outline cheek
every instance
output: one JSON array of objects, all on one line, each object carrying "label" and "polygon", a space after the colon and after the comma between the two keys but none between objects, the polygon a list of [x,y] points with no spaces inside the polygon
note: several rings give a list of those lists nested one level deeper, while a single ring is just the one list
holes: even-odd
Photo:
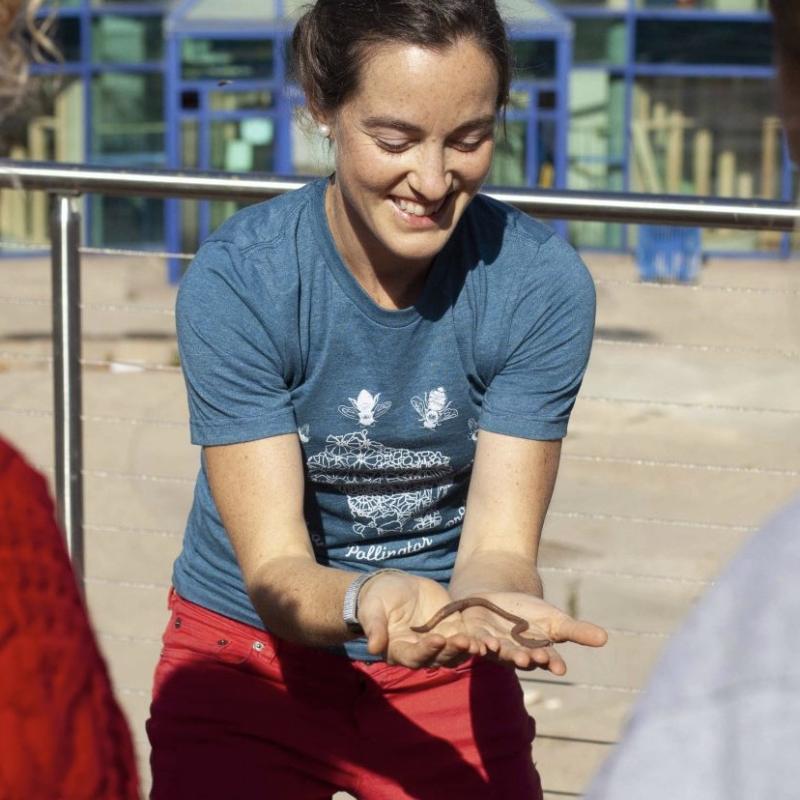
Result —
[{"label": "cheek", "polygon": [[337,152],[335,162],[336,172],[346,192],[352,196],[359,194],[385,194],[394,184],[403,172],[399,158],[395,163],[384,155],[376,152],[374,146],[368,144],[355,146],[344,144]]},{"label": "cheek", "polygon": [[471,153],[456,153],[449,166],[452,172],[457,175],[461,186],[470,190],[477,190],[486,178],[491,169],[495,147],[493,142],[487,142],[478,150]]}]

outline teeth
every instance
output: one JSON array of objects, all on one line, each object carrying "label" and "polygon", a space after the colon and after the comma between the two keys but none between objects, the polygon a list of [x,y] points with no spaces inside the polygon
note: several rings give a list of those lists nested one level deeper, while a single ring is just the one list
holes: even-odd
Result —
[{"label": "teeth", "polygon": [[438,212],[444,203],[444,199],[440,202],[434,205],[430,205],[426,206],[399,198],[394,198],[394,202],[402,211],[415,216],[430,216]]}]

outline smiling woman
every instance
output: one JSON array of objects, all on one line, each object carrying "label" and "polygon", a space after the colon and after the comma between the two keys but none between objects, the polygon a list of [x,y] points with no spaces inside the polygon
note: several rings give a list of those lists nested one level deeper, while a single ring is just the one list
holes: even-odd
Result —
[{"label": "smiling woman", "polygon": [[577,255],[548,228],[478,192],[491,167],[496,121],[507,103],[511,66],[506,31],[493,0],[318,0],[297,25],[292,44],[312,118],[331,143],[336,171],[300,190],[235,214],[202,246],[180,289],[176,320],[191,414],[192,441],[203,446],[202,466],[169,601],[173,610],[156,676],[150,731],[155,798],[249,798],[267,782],[272,799],[317,800],[344,789],[366,800],[455,797],[471,800],[541,798],[541,786],[530,754],[534,731],[513,668],[567,670],[554,643],[605,644],[603,629],[574,619],[544,601],[536,566],[539,538],[557,473],[560,445],[586,367],[594,324],[594,283]]}]

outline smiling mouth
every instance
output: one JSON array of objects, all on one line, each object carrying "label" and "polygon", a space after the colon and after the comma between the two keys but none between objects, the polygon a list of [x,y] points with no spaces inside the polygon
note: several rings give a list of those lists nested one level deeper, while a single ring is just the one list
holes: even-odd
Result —
[{"label": "smiling mouth", "polygon": [[449,200],[452,193],[450,193],[441,200],[434,204],[422,204],[402,198],[392,196],[391,200],[401,211],[412,216],[421,218],[432,217],[439,213]]}]

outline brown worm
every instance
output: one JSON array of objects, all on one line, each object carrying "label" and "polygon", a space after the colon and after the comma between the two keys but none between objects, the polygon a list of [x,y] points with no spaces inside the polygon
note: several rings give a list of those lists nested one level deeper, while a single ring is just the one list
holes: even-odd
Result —
[{"label": "brown worm", "polygon": [[470,607],[483,607],[509,621],[514,623],[511,632],[512,639],[521,646],[532,649],[550,646],[553,642],[548,639],[535,639],[521,636],[529,627],[528,621],[501,608],[490,601],[480,597],[471,597],[452,602],[444,606],[424,625],[411,627],[412,632],[425,633],[430,631],[446,617]]}]

